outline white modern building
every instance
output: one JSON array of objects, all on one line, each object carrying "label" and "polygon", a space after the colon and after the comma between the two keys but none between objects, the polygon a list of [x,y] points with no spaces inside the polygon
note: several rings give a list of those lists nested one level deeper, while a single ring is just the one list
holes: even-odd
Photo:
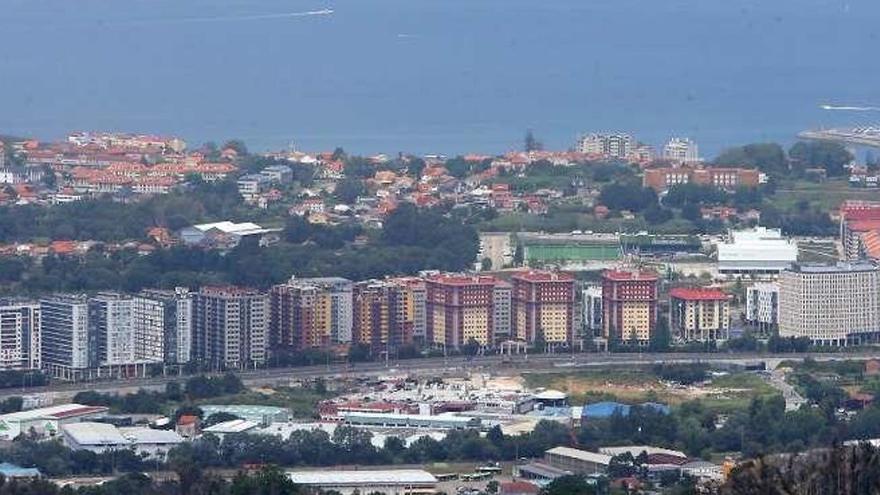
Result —
[{"label": "white modern building", "polygon": [[600,155],[611,158],[619,158],[624,159],[632,156],[634,147],[636,143],[631,135],[622,133],[590,133],[580,137],[576,145],[576,151],[582,153]]},{"label": "white modern building", "polygon": [[73,378],[89,367],[89,333],[88,302],[86,296],[72,295],[58,295],[40,299],[42,365],[51,375],[62,378]]},{"label": "white modern building", "polygon": [[663,151],[663,158],[676,164],[693,164],[699,162],[699,153],[697,144],[689,138],[684,138],[674,137],[665,144]]},{"label": "white modern building", "polygon": [[132,298],[126,295],[106,292],[100,293],[88,301],[89,313],[90,361],[93,365],[104,366],[124,365],[134,363],[134,331],[132,319]]},{"label": "white modern building", "polygon": [[877,342],[880,331],[880,270],[873,264],[865,262],[843,262],[831,265],[817,264],[796,264],[790,269],[783,272],[780,277],[779,304],[779,335],[783,337],[807,337],[816,345],[845,346]]},{"label": "white modern building", "polygon": [[251,222],[237,223],[229,221],[222,221],[213,223],[195,225],[182,229],[179,234],[182,241],[188,245],[208,245],[232,247],[236,245],[243,239],[247,237],[255,237],[259,239],[259,245],[269,244],[277,234],[283,229],[277,228],[264,228]]},{"label": "white modern building", "polygon": [[721,274],[731,276],[751,275],[760,276],[777,276],[781,271],[791,267],[797,260],[798,251],[797,244],[792,240],[787,239],[782,236],[781,230],[762,227],[752,229],[736,231],[730,231],[726,240],[716,245],[717,253],[718,269]]},{"label": "white modern building", "polygon": [[193,295],[187,288],[177,288],[173,291],[159,290],[145,290],[133,298],[132,309],[135,344],[134,352],[136,361],[175,364],[183,364],[189,362],[191,357],[193,324]]},{"label": "white modern building", "polygon": [[40,308],[39,303],[33,301],[15,300],[0,300],[0,369],[4,370],[15,369],[41,369]]},{"label": "white modern building", "polygon": [[164,460],[170,450],[185,440],[174,431],[166,430],[157,430],[141,427],[118,428],[112,424],[92,422],[79,422],[61,426],[62,438],[65,445],[72,450],[85,450],[98,454],[115,450],[131,450],[139,456],[160,460]]},{"label": "white modern building", "polygon": [[218,437],[221,441],[226,435],[252,432],[260,427],[260,423],[243,419],[235,419],[213,425],[202,430],[203,434],[210,434]]},{"label": "white modern building", "polygon": [[53,437],[58,434],[61,426],[82,421],[106,413],[109,408],[102,406],[89,406],[74,403],[35,409],[0,415],[0,440],[12,440],[23,434],[29,434],[33,432],[38,438]]},{"label": "white modern building", "polygon": [[408,495],[431,494],[436,493],[437,479],[425,470],[407,469],[398,470],[369,470],[347,471],[334,470],[312,471],[288,471],[289,478],[296,484],[315,490],[338,492],[343,495],[351,495],[355,493],[383,493],[387,495]]},{"label": "white modern building", "polygon": [[345,412],[341,414],[343,424],[354,426],[374,426],[386,428],[418,428],[441,429],[479,429],[482,424],[480,418],[449,415],[450,414],[434,415],[427,415],[384,413],[358,412]]},{"label": "white modern building", "polygon": [[601,333],[603,312],[602,305],[602,286],[588,286],[582,290],[583,314],[583,319],[586,335],[595,337]]},{"label": "white modern building", "polygon": [[779,317],[779,283],[756,283],[746,288],[746,321],[765,332],[774,328],[778,325]]}]

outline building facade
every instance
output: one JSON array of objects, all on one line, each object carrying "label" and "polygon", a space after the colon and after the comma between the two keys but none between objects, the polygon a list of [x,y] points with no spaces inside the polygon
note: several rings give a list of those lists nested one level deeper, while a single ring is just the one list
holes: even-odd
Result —
[{"label": "building facade", "polygon": [[540,339],[548,343],[572,342],[574,336],[575,288],[574,276],[566,273],[531,270],[516,273],[511,277],[513,288],[513,334],[516,338],[530,343]]},{"label": "building facade", "polygon": [[611,158],[619,158],[624,159],[632,156],[634,147],[636,143],[632,136],[628,134],[618,133],[610,133],[606,134],[592,133],[580,137],[576,145],[576,151],[586,154],[600,155]]},{"label": "building facade", "polygon": [[872,264],[864,262],[848,262],[831,265],[809,264],[797,264],[782,273],[779,280],[779,335],[783,337],[807,337],[816,345],[845,346],[876,342],[880,328],[880,270]]},{"label": "building facade", "polygon": [[583,315],[584,330],[586,335],[592,337],[601,336],[602,332],[603,311],[602,290],[601,286],[590,286],[583,289],[582,293]]},{"label": "building facade", "polygon": [[482,346],[492,345],[496,339],[494,334],[496,313],[495,302],[495,289],[510,291],[508,284],[492,276],[479,276],[448,274],[432,275],[426,279],[427,296],[426,300],[427,330],[428,344],[448,348],[459,348],[473,340]]},{"label": "building facade", "polygon": [[177,288],[173,291],[161,290],[144,290],[132,299],[132,313],[135,343],[134,352],[136,361],[173,364],[184,364],[190,362],[192,351],[193,325],[193,295],[187,288]]},{"label": "building facade", "polygon": [[53,376],[64,378],[74,377],[90,366],[89,355],[89,311],[87,297],[78,295],[56,295],[40,299],[42,367]]},{"label": "building facade", "polygon": [[713,186],[722,189],[731,191],[741,187],[755,187],[759,185],[761,180],[760,171],[753,169],[729,168],[721,168],[715,167],[709,168],[667,167],[665,168],[653,168],[645,170],[643,178],[643,186],[652,188],[658,192],[663,192],[676,185],[691,183],[700,185]]},{"label": "building facade", "polygon": [[657,324],[658,288],[659,276],[654,272],[634,270],[607,270],[602,273],[603,337],[610,341],[623,342],[636,342],[640,344],[646,344],[654,334]]},{"label": "building facade", "polygon": [[412,314],[407,311],[405,288],[391,281],[372,280],[354,284],[353,297],[354,327],[353,332],[353,342],[369,346],[372,350],[389,350],[412,342],[413,326],[413,320],[408,317]]},{"label": "building facade", "polygon": [[768,277],[774,277],[797,261],[798,249],[795,241],[784,238],[780,229],[771,229],[763,227],[729,232],[727,240],[716,245],[719,273],[728,276],[735,276],[748,275]]},{"label": "building facade", "polygon": [[267,361],[269,324],[269,296],[252,289],[234,287],[203,287],[194,297],[193,359],[208,365],[213,369],[234,368],[244,368],[263,364]]},{"label": "building facade", "polygon": [[699,153],[697,144],[689,138],[682,138],[674,137],[665,144],[663,151],[663,158],[671,162],[679,164],[693,164],[699,162]]},{"label": "building facade", "polygon": [[706,342],[725,341],[729,339],[730,321],[730,296],[719,289],[703,288],[675,288],[670,291],[670,329],[678,340],[684,342]]},{"label": "building facade", "polygon": [[763,333],[770,333],[770,331],[777,328],[779,320],[779,293],[780,289],[778,283],[756,283],[746,288],[746,321],[755,326]]},{"label": "building facade", "polygon": [[106,292],[97,295],[88,300],[88,322],[90,346],[90,362],[92,366],[109,366],[130,364],[134,362],[134,331],[132,317],[132,297],[122,294]]},{"label": "building facade", "polygon": [[346,344],[352,342],[353,320],[353,283],[346,279],[329,277],[321,278],[291,279],[288,283],[274,286],[270,291],[271,307],[271,333],[273,345],[279,345],[295,349],[320,348],[338,344]]},{"label": "building facade", "polygon": [[0,300],[0,369],[5,370],[16,369],[20,370],[41,369],[41,335],[40,306],[38,302],[19,300]]}]

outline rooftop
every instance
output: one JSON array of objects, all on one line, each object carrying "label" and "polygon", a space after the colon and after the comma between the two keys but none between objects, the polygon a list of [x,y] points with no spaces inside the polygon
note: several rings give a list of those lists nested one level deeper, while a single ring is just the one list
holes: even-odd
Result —
[{"label": "rooftop", "polygon": [[562,272],[538,270],[528,270],[526,271],[520,271],[513,274],[512,278],[532,282],[570,282],[574,281],[574,276],[566,272]]},{"label": "rooftop", "polygon": [[236,420],[225,421],[204,429],[203,432],[208,433],[218,433],[222,434],[233,433],[241,433],[250,430],[259,426],[258,422],[241,419],[234,419]]},{"label": "rooftop", "polygon": [[42,418],[60,419],[106,412],[109,408],[102,406],[89,406],[74,403],[41,408],[0,415],[0,421],[8,422],[11,421],[24,421]]},{"label": "rooftop", "polygon": [[63,431],[79,445],[93,445],[102,446],[125,445],[129,443],[127,439],[121,435],[119,431],[114,425],[106,423],[82,422],[78,423],[73,423],[62,426]]},{"label": "rooftop", "polygon": [[601,453],[611,456],[615,456],[627,453],[631,453],[635,458],[643,452],[644,452],[648,455],[662,454],[682,458],[687,458],[686,454],[682,452],[663,448],[641,445],[633,445],[631,446],[609,447],[603,447],[599,449]]},{"label": "rooftop", "polygon": [[672,288],[669,293],[672,298],[694,301],[704,301],[727,300],[731,297],[720,289],[710,288]]},{"label": "rooftop", "polygon": [[332,486],[349,485],[357,486],[378,484],[387,485],[431,484],[437,483],[436,477],[426,471],[414,469],[402,469],[398,470],[370,470],[348,471],[333,470],[315,471],[288,471],[288,476],[294,483],[306,485],[328,485]]},{"label": "rooftop", "polygon": [[604,454],[591,452],[567,447],[556,447],[546,451],[547,454],[562,456],[602,465],[609,465],[612,456]]},{"label": "rooftop", "polygon": [[123,427],[118,429],[119,433],[127,439],[136,444],[165,444],[180,443],[185,440],[173,430],[160,430],[143,427]]},{"label": "rooftop", "polygon": [[877,266],[869,262],[859,261],[851,262],[840,262],[833,264],[811,263],[799,263],[793,264],[791,271],[796,273],[819,274],[829,274],[853,272],[872,272],[878,270]]},{"label": "rooftop", "polygon": [[659,279],[659,275],[655,272],[650,271],[630,270],[606,270],[601,273],[603,278],[615,281],[655,281]]}]

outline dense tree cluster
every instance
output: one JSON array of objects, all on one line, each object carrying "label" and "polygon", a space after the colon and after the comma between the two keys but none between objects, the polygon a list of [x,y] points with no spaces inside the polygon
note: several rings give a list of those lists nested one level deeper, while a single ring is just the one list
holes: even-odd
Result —
[{"label": "dense tree cluster", "polygon": [[188,378],[182,388],[179,383],[173,381],[166,384],[164,391],[147,391],[142,389],[135,393],[122,395],[101,393],[94,391],[86,391],[77,393],[73,398],[73,402],[82,404],[109,407],[114,413],[133,414],[160,414],[165,413],[169,403],[187,400],[195,400],[236,394],[244,390],[244,386],[238,376],[233,373],[227,373],[221,376],[209,376],[199,375]]}]

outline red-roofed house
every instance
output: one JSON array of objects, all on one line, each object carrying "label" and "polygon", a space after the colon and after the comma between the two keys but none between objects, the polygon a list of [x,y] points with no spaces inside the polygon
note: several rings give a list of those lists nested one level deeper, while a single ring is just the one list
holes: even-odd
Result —
[{"label": "red-roofed house", "polygon": [[675,288],[670,290],[670,329],[675,337],[684,342],[699,342],[722,341],[729,339],[730,317],[730,296],[719,289],[713,288]]}]

